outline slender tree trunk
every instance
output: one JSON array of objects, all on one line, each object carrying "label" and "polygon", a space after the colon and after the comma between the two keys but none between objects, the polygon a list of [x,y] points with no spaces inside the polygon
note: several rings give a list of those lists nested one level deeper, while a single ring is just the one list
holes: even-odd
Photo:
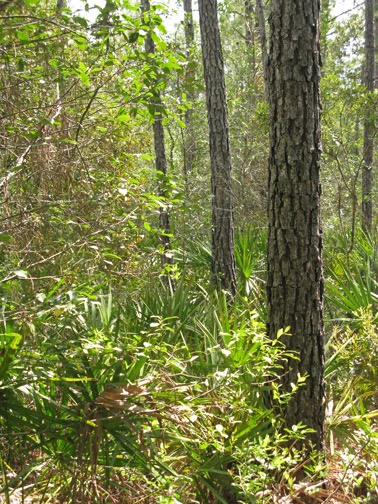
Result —
[{"label": "slender tree trunk", "polygon": [[268,71],[268,52],[267,45],[266,28],[265,17],[262,2],[262,0],[256,0],[256,15],[257,15],[259,31],[261,44],[263,64],[264,79],[265,83],[266,91],[267,92],[269,84]]},{"label": "slender tree trunk", "polygon": [[216,0],[200,0],[199,5],[201,40],[206,90],[207,111],[209,127],[209,136],[211,167],[212,193],[212,269],[213,281],[216,286],[226,290],[235,296],[237,284],[235,268],[233,206],[231,170],[231,159],[229,139],[228,116],[225,90],[224,69],[218,20]]},{"label": "slender tree trunk", "polygon": [[[194,71],[191,54],[194,40],[194,31],[192,5],[192,0],[184,0],[184,25],[186,49],[188,63],[185,74],[185,79],[187,86],[187,99],[189,103],[193,103],[194,99],[193,85],[194,77]],[[190,108],[185,111],[185,123],[186,129],[184,133],[184,171],[185,177],[187,180],[187,175],[192,171],[196,149],[196,138],[193,130],[192,109]]]},{"label": "slender tree trunk", "polygon": [[[167,173],[167,166],[163,122],[162,124],[163,117],[161,111],[163,107],[159,91],[153,89],[154,96],[152,98],[155,111],[153,122],[154,149],[155,151],[155,164],[158,180],[158,192],[164,202],[167,197],[166,181]],[[171,244],[170,240],[171,228],[168,210],[164,207],[160,207],[159,215],[160,235],[160,240],[163,247],[163,251],[161,255],[161,260],[163,268],[172,263]],[[145,38],[145,50],[147,55],[155,53],[155,44],[149,32]],[[150,4],[149,0],[141,0],[142,11],[146,13],[150,11]],[[168,281],[168,276],[163,277]]]},{"label": "slender tree trunk", "polygon": [[365,69],[364,82],[366,90],[369,94],[368,99],[370,105],[366,107],[364,122],[364,139],[363,158],[362,181],[362,227],[365,232],[371,233],[372,229],[373,213],[373,203],[372,199],[373,181],[373,172],[374,132],[374,117],[375,109],[371,104],[372,98],[370,95],[374,90],[375,59],[374,44],[374,0],[365,0]]},{"label": "slender tree trunk", "polygon": [[249,69],[252,78],[250,79],[252,82],[255,75],[256,67],[256,59],[255,38],[254,29],[255,19],[255,15],[252,0],[245,0],[244,3],[245,32],[246,47],[247,51],[247,56],[249,63]]},{"label": "slender tree trunk", "polygon": [[327,37],[329,26],[331,10],[330,0],[321,0],[321,53],[323,66],[327,55],[328,48],[327,43]]},{"label": "slender tree trunk", "polygon": [[67,7],[67,0],[57,0],[57,6],[56,8],[58,12],[62,10],[62,9]]},{"label": "slender tree trunk", "polygon": [[267,286],[268,318],[267,329],[270,337],[275,338],[279,329],[290,327],[290,336],[283,338],[288,349],[297,353],[300,360],[289,359],[281,379],[282,392],[292,392],[292,384],[297,382],[299,374],[307,377],[305,384],[299,388],[284,410],[285,420],[289,427],[302,422],[315,431],[305,442],[306,447],[311,441],[317,449],[322,449],[324,429],[324,336],[322,306],[323,300],[322,243],[320,219],[320,159],[321,149],[319,84],[320,80],[319,0],[272,0],[270,19],[269,92],[271,112],[270,124],[269,203],[268,271]]},{"label": "slender tree trunk", "polygon": [[184,0],[184,9],[185,17],[184,22],[185,38],[187,50],[190,51],[192,43],[193,43],[194,39],[194,32],[193,17],[192,4],[192,0]]},{"label": "slender tree trunk", "polygon": [[378,0],[374,0],[374,38],[375,60],[375,81],[374,86],[376,90],[378,87]]}]

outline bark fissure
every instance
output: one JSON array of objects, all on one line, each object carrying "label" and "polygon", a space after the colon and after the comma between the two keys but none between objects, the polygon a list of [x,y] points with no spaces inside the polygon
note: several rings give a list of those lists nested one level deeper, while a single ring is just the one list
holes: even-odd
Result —
[{"label": "bark fissure", "polygon": [[[368,94],[368,103],[366,107],[364,122],[364,137],[363,158],[362,181],[362,227],[365,232],[371,233],[373,221],[373,200],[372,196],[373,190],[373,165],[374,143],[374,119],[375,105],[372,105],[372,99]],[[374,0],[365,0],[365,69],[364,82],[367,93],[372,93],[374,89],[375,58],[374,37]]]},{"label": "bark fissure", "polygon": [[285,417],[289,426],[302,422],[317,431],[311,438],[317,448],[321,447],[323,436],[324,406],[324,392],[323,375],[324,357],[322,303],[323,290],[322,261],[322,245],[320,219],[320,157],[321,147],[319,114],[320,110],[319,84],[320,76],[319,17],[319,2],[284,0],[273,0],[270,14],[269,96],[271,111],[271,146],[269,168],[269,232],[267,289],[268,299],[268,334],[274,338],[278,331],[289,326],[291,336],[284,338],[288,348],[298,353],[299,360],[291,360],[282,379],[283,391],[290,392],[299,375],[308,375],[305,385],[300,388],[285,410]]},{"label": "bark fissure", "polygon": [[209,140],[211,167],[212,205],[212,267],[213,283],[217,286],[230,292],[232,296],[236,294],[236,278],[234,248],[234,232],[232,187],[231,170],[232,172],[229,138],[228,118],[226,98],[223,61],[217,11],[217,0],[199,0],[201,41],[205,80],[206,88],[206,98],[209,129]]}]

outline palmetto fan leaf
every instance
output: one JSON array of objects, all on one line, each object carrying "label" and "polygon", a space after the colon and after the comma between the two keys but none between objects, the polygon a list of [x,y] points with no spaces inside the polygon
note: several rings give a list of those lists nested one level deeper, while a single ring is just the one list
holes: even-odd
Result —
[{"label": "palmetto fan leaf", "polygon": [[366,262],[363,269],[356,265],[352,264],[348,265],[345,259],[339,258],[334,262],[334,267],[330,270],[329,277],[326,284],[326,293],[329,304],[336,308],[343,316],[347,315],[351,316],[361,308],[366,308],[369,306],[376,307],[378,302],[378,282],[371,268],[369,261]]}]

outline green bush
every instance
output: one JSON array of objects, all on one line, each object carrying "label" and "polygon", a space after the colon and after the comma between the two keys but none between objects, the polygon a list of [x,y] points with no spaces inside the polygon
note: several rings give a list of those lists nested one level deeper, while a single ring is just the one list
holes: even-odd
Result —
[{"label": "green bush", "polygon": [[[130,503],[141,493],[155,502],[166,502],[167,494],[175,502],[237,502],[253,502],[255,492],[266,488],[284,468],[294,465],[300,457],[287,446],[304,433],[300,425],[291,432],[282,432],[281,419],[266,406],[266,395],[273,390],[279,395],[278,380],[283,360],[291,358],[278,338],[273,341],[268,340],[258,316],[243,304],[229,308],[225,298],[213,299],[201,289],[179,287],[175,292],[162,284],[156,296],[142,296],[141,301],[124,305],[115,302],[111,294],[95,294],[85,287],[39,296],[23,347],[13,354],[9,366],[3,366],[1,389],[3,400],[0,405],[2,439],[13,443],[21,457],[17,460],[7,457],[2,460],[4,492],[9,496],[17,489],[27,486],[29,493],[48,496],[52,502],[106,502],[108,495],[120,495]],[[3,345],[10,356],[16,340],[4,335]],[[252,459],[253,463],[247,474],[247,462]]]}]

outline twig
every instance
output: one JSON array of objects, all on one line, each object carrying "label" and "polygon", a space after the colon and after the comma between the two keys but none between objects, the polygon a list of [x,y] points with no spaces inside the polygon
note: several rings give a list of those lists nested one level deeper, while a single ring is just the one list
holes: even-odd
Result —
[{"label": "twig", "polygon": [[[26,148],[22,154],[17,158],[16,163],[14,167],[15,169],[7,174],[0,183],[0,188],[7,184],[12,177],[17,174],[22,170],[22,166],[26,157],[34,146],[42,139],[47,126],[46,124],[42,124],[36,136],[32,141]],[[55,105],[56,107],[55,113],[47,120],[51,123],[60,115],[62,107],[60,93],[59,88],[59,84],[57,84],[57,100]]]},{"label": "twig", "polygon": [[349,469],[356,459],[358,455],[362,452],[371,441],[369,438],[365,443],[350,461],[346,468],[344,472],[344,474],[341,480],[334,491],[322,502],[329,502],[332,497],[339,491],[343,484]]}]

